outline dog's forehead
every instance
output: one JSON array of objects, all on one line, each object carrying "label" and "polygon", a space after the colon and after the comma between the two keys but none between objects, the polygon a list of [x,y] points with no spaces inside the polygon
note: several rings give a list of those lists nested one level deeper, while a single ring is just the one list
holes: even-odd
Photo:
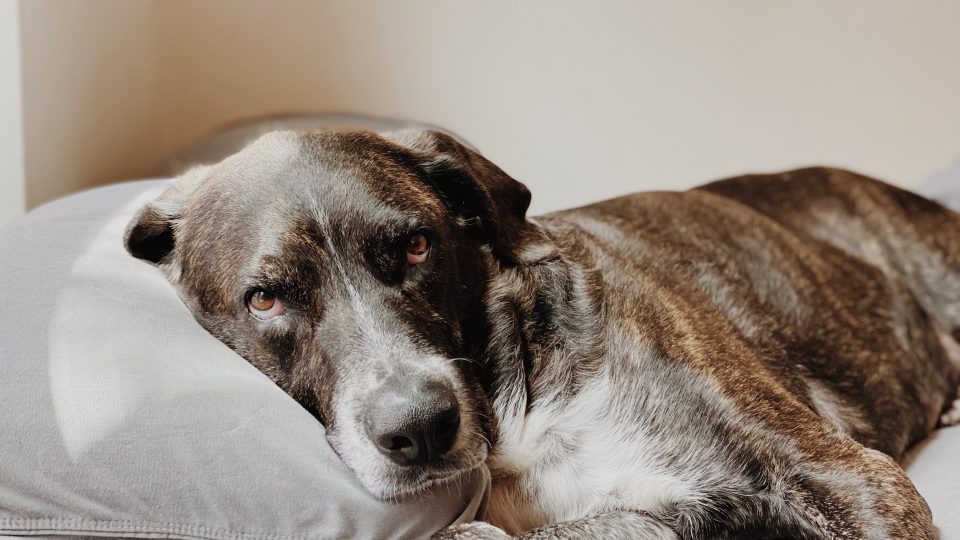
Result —
[{"label": "dog's forehead", "polygon": [[252,188],[262,186],[277,173],[289,169],[296,161],[300,152],[300,143],[298,135],[293,132],[273,132],[262,136],[236,154],[232,155],[213,167],[211,173],[205,182],[206,186],[217,191],[227,190],[242,193],[236,187]]},{"label": "dog's forehead", "polygon": [[301,249],[306,242],[325,249],[331,240],[340,247],[355,248],[366,238],[384,227],[395,227],[440,221],[444,214],[443,204],[427,185],[416,178],[416,171],[402,155],[403,149],[370,132],[337,131],[313,133],[275,132],[264,136],[239,153],[216,165],[189,204],[184,230],[190,229],[187,251],[197,260],[209,258],[216,251],[216,272],[232,273],[251,265],[265,256],[282,254],[294,241]]},{"label": "dog's forehead", "polygon": [[288,213],[292,209],[300,211],[318,211],[328,218],[353,218],[359,212],[365,215],[371,210],[370,206],[389,207],[401,210],[416,210],[439,211],[439,201],[425,184],[416,180],[418,170],[412,164],[411,152],[369,131],[336,130],[304,133],[298,132],[275,132],[265,135],[243,150],[215,167],[206,197],[220,199],[226,196],[233,201],[230,206],[245,211],[255,208],[276,208]]}]

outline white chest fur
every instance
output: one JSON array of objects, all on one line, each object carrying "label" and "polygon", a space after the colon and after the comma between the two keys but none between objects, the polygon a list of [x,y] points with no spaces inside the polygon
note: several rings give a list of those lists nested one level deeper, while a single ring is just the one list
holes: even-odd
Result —
[{"label": "white chest fur", "polygon": [[501,422],[500,439],[489,460],[494,482],[487,519],[510,532],[515,533],[547,524],[566,521],[614,508],[644,509],[653,512],[682,501],[688,504],[696,500],[701,487],[697,481],[682,471],[672,471],[662,464],[668,449],[658,448],[654,438],[648,436],[643,425],[621,416],[624,412],[611,403],[614,395],[605,376],[593,381],[572,400],[561,406],[559,398],[538,406],[525,415],[514,415]]}]

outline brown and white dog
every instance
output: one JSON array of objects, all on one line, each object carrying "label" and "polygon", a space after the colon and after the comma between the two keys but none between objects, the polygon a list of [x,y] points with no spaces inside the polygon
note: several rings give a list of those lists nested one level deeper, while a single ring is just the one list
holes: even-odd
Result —
[{"label": "brown and white dog", "polygon": [[897,463],[905,451],[940,424],[960,420],[952,406],[960,376],[960,216],[928,200],[854,173],[824,168],[732,178],[685,192],[640,193],[528,220],[529,191],[483,157],[440,132],[332,132],[271,134],[216,166],[194,170],[142,210],[127,229],[126,248],[163,270],[202,325],[266,374],[324,423],[331,444],[370,492],[387,499],[412,494],[486,465],[494,478],[485,520],[441,531],[448,538],[570,538],[935,538],[928,507]]}]

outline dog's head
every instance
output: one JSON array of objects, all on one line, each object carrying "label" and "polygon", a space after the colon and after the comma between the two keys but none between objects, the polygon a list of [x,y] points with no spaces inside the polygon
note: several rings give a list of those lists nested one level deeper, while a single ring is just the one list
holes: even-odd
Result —
[{"label": "dog's head", "polygon": [[125,243],[130,254],[160,266],[201,324],[271,378],[325,424],[331,444],[370,492],[385,498],[415,492],[482,464],[491,428],[481,367],[488,330],[483,303],[487,281],[498,268],[524,263],[524,245],[542,233],[524,217],[530,198],[528,190],[481,156],[443,133],[419,131],[380,135],[364,131],[274,132],[218,165],[192,171],[140,211],[128,227]]}]

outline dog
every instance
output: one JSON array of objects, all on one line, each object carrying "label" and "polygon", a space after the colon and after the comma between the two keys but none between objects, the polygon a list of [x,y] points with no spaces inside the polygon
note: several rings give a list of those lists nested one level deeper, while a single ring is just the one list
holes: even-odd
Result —
[{"label": "dog", "polygon": [[727,179],[684,192],[641,193],[527,219],[530,191],[491,162],[445,133],[334,130],[308,133],[275,132],[220,163],[187,173],[135,216],[124,235],[127,251],[161,269],[202,326],[271,378],[324,424],[331,445],[371,493],[386,500],[416,494],[485,466],[493,478],[484,520],[439,531],[439,538],[936,538],[930,510],[896,461],[939,425],[960,421],[956,400],[960,371],[960,215],[911,193],[845,170],[815,168]]}]

